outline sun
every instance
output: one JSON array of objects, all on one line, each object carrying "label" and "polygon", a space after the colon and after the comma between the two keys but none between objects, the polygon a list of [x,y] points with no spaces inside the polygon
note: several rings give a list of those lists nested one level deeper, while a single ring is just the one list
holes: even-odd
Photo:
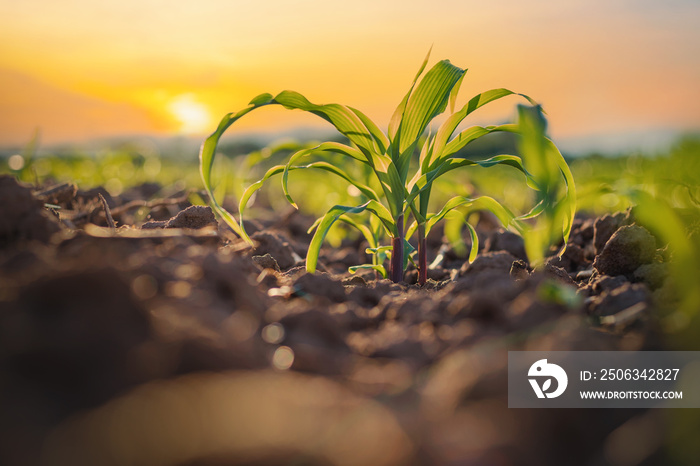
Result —
[{"label": "sun", "polygon": [[206,132],[209,128],[211,120],[211,116],[209,111],[205,105],[197,101],[194,95],[189,93],[179,95],[172,99],[168,107],[170,112],[180,125],[179,132],[187,134],[200,134]]}]

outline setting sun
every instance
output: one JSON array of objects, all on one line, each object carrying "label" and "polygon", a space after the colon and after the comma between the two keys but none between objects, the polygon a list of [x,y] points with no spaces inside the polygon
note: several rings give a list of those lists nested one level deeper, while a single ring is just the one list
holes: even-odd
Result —
[{"label": "setting sun", "polygon": [[206,106],[196,100],[194,94],[184,94],[176,97],[169,104],[168,109],[174,118],[180,123],[179,132],[186,134],[200,134],[206,132],[211,124],[212,118],[210,113]]},{"label": "setting sun", "polygon": [[[126,0],[117,4],[74,0],[59,3],[40,0],[29,2],[1,2],[0,44],[7,44],[0,55],[0,146],[22,146],[39,127],[43,144],[139,134],[164,136],[173,132],[196,136],[208,133],[225,113],[241,109],[256,95],[294,89],[316,103],[343,102],[386,124],[402,96],[403,88],[432,43],[434,61],[449,57],[455,65],[471,69],[464,83],[465,95],[503,86],[529,95],[543,104],[552,120],[551,136],[589,149],[613,133],[629,141],[666,131],[694,130],[700,126],[700,115],[690,103],[699,100],[700,63],[696,58],[699,33],[695,23],[700,7],[694,0],[672,0],[672,6],[646,1],[632,7],[629,2],[577,1],[553,3],[539,0],[525,4],[512,0],[491,4],[440,0],[429,6],[413,1],[357,1],[339,8],[334,2],[271,0],[263,3],[216,0],[164,9],[162,0]],[[234,131],[284,131],[305,126],[326,128],[323,122],[280,110],[263,112],[241,122]],[[514,105],[507,103],[479,112],[472,122],[512,119]]]}]

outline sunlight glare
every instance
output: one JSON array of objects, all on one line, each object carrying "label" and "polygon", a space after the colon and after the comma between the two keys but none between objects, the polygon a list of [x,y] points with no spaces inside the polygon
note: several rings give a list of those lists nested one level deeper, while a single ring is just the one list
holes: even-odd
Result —
[{"label": "sunlight glare", "polygon": [[183,94],[174,98],[170,103],[168,107],[173,117],[179,122],[180,126],[179,131],[186,134],[200,134],[206,132],[209,128],[211,120],[211,116],[206,106],[196,100],[193,94]]}]

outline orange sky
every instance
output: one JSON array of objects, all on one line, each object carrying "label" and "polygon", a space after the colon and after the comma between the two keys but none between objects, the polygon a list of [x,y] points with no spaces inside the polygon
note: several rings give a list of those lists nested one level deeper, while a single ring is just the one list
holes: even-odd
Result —
[{"label": "orange sky", "polygon": [[[43,143],[84,140],[97,137],[134,134],[203,134],[213,129],[223,113],[240,109],[256,94],[293,88],[317,103],[339,102],[360,108],[384,127],[430,46],[434,45],[432,62],[444,58],[470,70],[462,87],[463,100],[488,88],[505,87],[528,94],[545,105],[553,137],[584,139],[601,135],[643,133],[662,129],[700,129],[700,3],[695,0],[585,0],[563,1],[367,0],[346,1],[318,0],[202,0],[196,3],[159,0],[60,0],[4,0],[0,5],[0,146],[27,143],[35,127],[40,127]],[[315,117],[279,109],[263,109],[241,121],[231,132],[279,130],[325,124]],[[499,122],[512,116],[515,99],[480,110],[473,123]]]}]

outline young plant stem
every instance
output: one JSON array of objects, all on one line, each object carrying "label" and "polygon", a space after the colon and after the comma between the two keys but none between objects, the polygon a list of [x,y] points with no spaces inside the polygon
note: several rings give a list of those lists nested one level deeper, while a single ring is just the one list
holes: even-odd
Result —
[{"label": "young plant stem", "polygon": [[397,283],[403,280],[403,261],[404,247],[403,243],[404,239],[404,217],[402,213],[398,218],[396,222],[397,228],[397,235],[392,240],[391,276],[391,280],[396,283]]},{"label": "young plant stem", "polygon": [[418,281],[421,286],[425,284],[427,280],[427,253],[425,233],[425,228],[424,224],[418,224],[418,245],[419,267],[419,274]]}]

